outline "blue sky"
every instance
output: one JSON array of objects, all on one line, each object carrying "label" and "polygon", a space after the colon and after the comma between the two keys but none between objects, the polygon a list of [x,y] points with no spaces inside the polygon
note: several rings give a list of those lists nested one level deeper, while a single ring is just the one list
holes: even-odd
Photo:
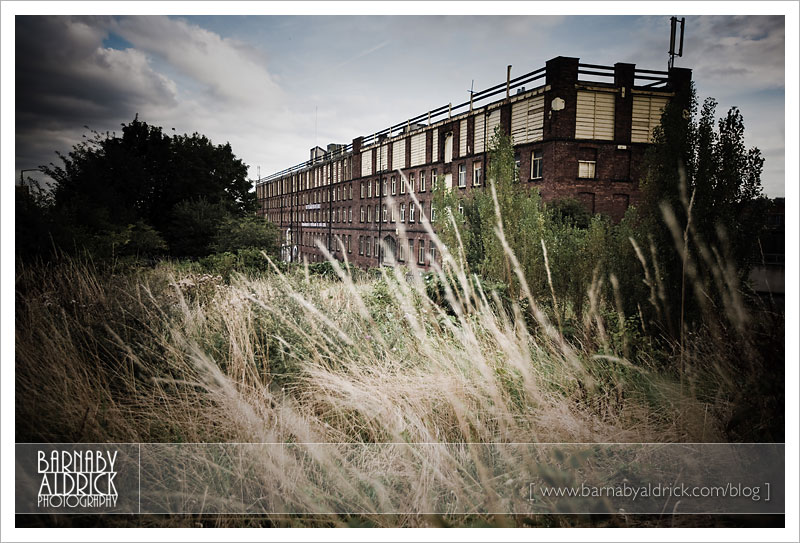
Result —
[{"label": "blue sky", "polygon": [[[576,56],[583,62],[609,65],[627,61],[647,69],[666,69],[670,16],[482,16],[122,16],[17,18],[17,95],[16,168],[29,168],[55,160],[55,150],[66,152],[86,132],[83,125],[99,131],[114,130],[135,116],[170,131],[204,133],[216,143],[230,142],[235,153],[250,166],[250,176],[265,175],[308,159],[308,148],[333,142],[349,143],[356,136],[369,134],[449,102],[466,101],[472,79],[476,91],[504,81],[506,65],[513,64],[512,77],[538,68],[554,56]],[[700,99],[713,95],[719,102],[718,117],[734,105],[740,107],[745,121],[748,146],[759,146],[767,160],[762,178],[767,195],[784,196],[785,36],[784,16],[687,16],[685,54],[675,65],[692,69]]]}]

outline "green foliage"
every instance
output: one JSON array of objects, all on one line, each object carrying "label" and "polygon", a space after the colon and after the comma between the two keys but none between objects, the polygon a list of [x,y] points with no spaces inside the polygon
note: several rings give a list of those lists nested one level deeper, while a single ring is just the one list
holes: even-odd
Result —
[{"label": "green foliage", "polygon": [[277,226],[260,217],[249,215],[241,218],[236,218],[229,216],[225,218],[215,233],[211,247],[216,252],[221,252],[239,249],[260,249],[271,255],[277,255],[279,251],[279,234]]},{"label": "green foliage", "polygon": [[207,255],[212,252],[212,244],[223,223],[232,217],[222,204],[210,202],[203,197],[195,199],[189,199],[179,202],[172,211],[172,220],[167,229],[169,239],[173,255],[194,257]]},{"label": "green foliage", "polygon": [[128,224],[122,229],[114,233],[116,253],[122,256],[152,257],[162,255],[167,251],[168,247],[166,243],[159,233],[153,228],[139,219],[135,224]]},{"label": "green foliage", "polygon": [[[645,175],[642,185],[644,198],[643,215],[645,223],[642,227],[652,237],[656,255],[661,264],[662,282],[665,286],[667,299],[681,299],[684,280],[688,272],[708,293],[721,258],[734,267],[739,280],[746,277],[752,262],[758,258],[758,239],[764,232],[766,213],[771,202],[762,195],[761,176],[764,160],[758,148],[746,149],[743,118],[738,108],[732,107],[724,118],[716,118],[716,100],[707,97],[697,117],[698,103],[693,87],[686,95],[672,100],[665,109],[659,126],[654,130],[653,143],[646,156]],[[691,319],[700,318],[701,308],[689,300],[673,318],[679,314]],[[671,322],[670,327],[674,329],[677,323]],[[709,256],[716,251],[717,257]]]},{"label": "green foliage", "polygon": [[546,205],[550,211],[552,219],[569,225],[573,225],[582,228],[588,228],[592,215],[576,198],[566,197],[553,200]]},{"label": "green foliage", "polygon": [[[274,269],[270,264],[263,250],[257,248],[249,247],[222,252],[213,253],[199,259],[198,263],[203,272],[222,276],[225,281],[229,281],[234,272],[256,277],[273,273]],[[275,265],[282,271],[285,267],[285,263],[275,260],[274,255],[269,255]]]},{"label": "green foliage", "polygon": [[[30,198],[18,200],[22,212],[18,218],[18,229],[27,247],[20,255],[34,254],[45,255],[55,248],[70,252],[88,251],[95,258],[105,258],[122,253],[155,255],[167,252],[176,256],[201,256],[209,253],[219,226],[255,212],[255,196],[246,175],[247,166],[233,155],[230,144],[216,145],[200,134],[167,136],[160,127],[148,125],[137,118],[122,127],[122,135],[96,133],[76,146],[66,155],[57,153],[63,165],[42,166],[42,170],[56,182],[48,199],[35,201]],[[250,222],[237,228],[229,226],[221,233],[228,249],[236,239],[247,238],[248,243],[260,235]],[[36,233],[45,228],[48,234]]]}]

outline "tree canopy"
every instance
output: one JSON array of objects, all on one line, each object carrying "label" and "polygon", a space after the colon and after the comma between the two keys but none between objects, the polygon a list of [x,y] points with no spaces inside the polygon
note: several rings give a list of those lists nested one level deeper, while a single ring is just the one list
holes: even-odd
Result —
[{"label": "tree canopy", "polygon": [[[174,256],[202,256],[214,249],[219,229],[234,220],[252,215],[256,208],[256,199],[247,176],[247,166],[235,156],[229,143],[215,145],[203,134],[166,135],[161,127],[149,125],[137,117],[132,122],[122,125],[122,135],[94,132],[65,155],[57,152],[62,165],[51,164],[40,168],[55,181],[52,192],[38,202],[46,208],[51,240],[38,240],[44,245],[54,244],[65,250],[88,249],[97,257],[112,252],[168,253]],[[266,230],[259,235],[252,229],[268,229],[265,221],[250,222],[248,240],[269,238]],[[42,247],[22,247],[21,251],[42,252]],[[195,214],[189,208],[194,205],[200,208]]]}]

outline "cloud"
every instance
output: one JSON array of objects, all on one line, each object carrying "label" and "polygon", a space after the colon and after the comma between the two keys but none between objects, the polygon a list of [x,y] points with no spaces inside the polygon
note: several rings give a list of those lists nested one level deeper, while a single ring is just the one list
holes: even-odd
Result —
[{"label": "cloud", "polygon": [[[233,39],[224,39],[212,32],[186,22],[162,17],[99,17],[38,16],[16,18],[16,155],[18,168],[29,168],[53,161],[55,150],[65,153],[87,133],[84,125],[101,132],[119,130],[121,123],[131,121],[137,113],[146,122],[182,132],[207,134],[215,143],[232,142],[238,156],[243,157],[261,146],[263,137],[288,121],[282,92],[267,70],[265,52]],[[120,36],[129,47],[116,49],[103,46],[112,33]]]},{"label": "cloud", "polygon": [[135,112],[152,104],[175,107],[177,90],[175,82],[153,70],[142,52],[130,49],[124,51],[105,48],[101,44],[107,33],[100,23],[103,19],[85,19],[69,17],[17,17],[16,38],[16,111],[17,155],[23,157],[25,167],[35,166],[52,158],[52,149],[35,164],[30,163],[40,153],[32,151],[32,143],[40,139],[54,143],[75,142],[86,123],[95,128],[112,128],[108,121],[131,115],[129,121]]},{"label": "cloud", "polygon": [[184,20],[159,17],[125,17],[114,20],[114,31],[141,51],[162,58],[166,63],[194,81],[207,87],[216,98],[232,103],[262,103],[267,106],[280,100],[280,89],[266,69],[265,56],[258,51],[235,39],[228,39]]},{"label": "cloud", "polygon": [[685,46],[687,62],[711,84],[729,88],[731,77],[736,76],[738,92],[755,88],[783,88],[785,79],[785,22],[783,16],[735,16],[733,17],[693,17],[686,23],[693,25],[691,37],[686,40]]},{"label": "cloud", "polygon": [[104,117],[117,108],[156,102],[175,105],[176,85],[167,78],[153,70],[142,53],[131,49],[123,51],[103,48],[100,44],[106,33],[71,17],[23,17],[17,28],[16,55],[16,113],[26,118],[32,116],[42,121],[69,122],[79,118],[83,123]]}]

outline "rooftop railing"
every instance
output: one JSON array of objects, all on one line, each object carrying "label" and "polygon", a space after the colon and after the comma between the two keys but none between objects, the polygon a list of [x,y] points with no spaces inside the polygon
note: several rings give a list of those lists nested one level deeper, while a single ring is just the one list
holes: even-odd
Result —
[{"label": "rooftop railing", "polygon": [[[472,94],[471,99],[457,105],[447,104],[362,138],[362,147],[367,147],[379,142],[382,137],[391,137],[402,132],[405,127],[410,132],[412,125],[423,124],[428,127],[442,119],[445,115],[449,118],[473,110],[478,104],[482,107],[491,103],[486,101],[506,92],[509,97],[519,89],[524,89],[524,85],[546,77],[546,66]],[[330,152],[327,152],[313,160],[309,160],[255,181],[257,184],[274,180],[303,170],[317,163],[328,161],[350,153],[353,147],[351,143]],[[634,85],[655,90],[666,87],[668,80],[668,72],[636,68],[634,72]],[[612,84],[614,79],[614,66],[578,63],[578,75],[586,75],[598,78],[610,78]]]}]

